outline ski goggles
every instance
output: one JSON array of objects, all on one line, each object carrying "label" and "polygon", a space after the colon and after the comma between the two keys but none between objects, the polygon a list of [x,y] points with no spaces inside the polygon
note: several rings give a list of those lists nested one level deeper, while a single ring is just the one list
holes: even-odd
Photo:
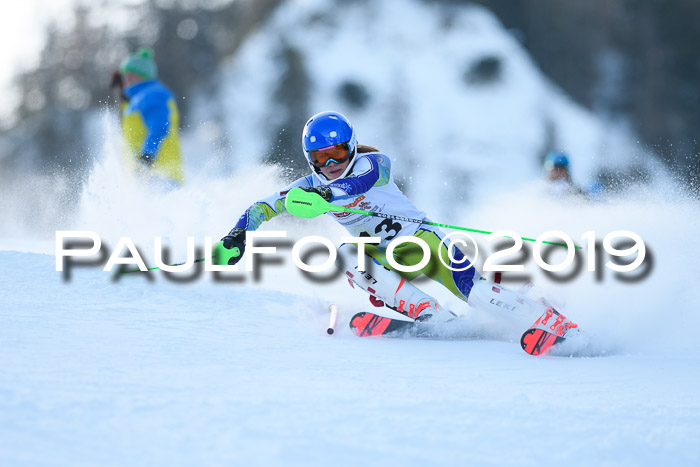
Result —
[{"label": "ski goggles", "polygon": [[352,154],[348,147],[347,143],[341,143],[336,145],[326,147],[315,150],[308,151],[311,161],[315,167],[319,168],[328,166],[332,162],[339,164],[343,163],[350,159]]}]

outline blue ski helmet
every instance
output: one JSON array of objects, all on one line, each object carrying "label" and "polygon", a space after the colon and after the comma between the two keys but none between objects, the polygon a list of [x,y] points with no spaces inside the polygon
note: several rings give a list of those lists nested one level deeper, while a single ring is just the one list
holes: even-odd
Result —
[{"label": "blue ski helmet", "polygon": [[356,153],[357,143],[354,129],[348,119],[343,115],[337,112],[325,111],[316,114],[309,119],[304,127],[302,138],[302,145],[305,156],[309,165],[315,172],[319,173],[320,171],[313,163],[311,156],[310,151],[322,149],[341,144],[346,143],[351,154],[351,162],[348,166],[352,165],[352,161]]},{"label": "blue ski helmet", "polygon": [[548,153],[545,159],[544,166],[547,171],[551,171],[553,169],[557,167],[568,169],[569,167],[569,161],[567,156],[563,152],[559,151],[552,151]]}]

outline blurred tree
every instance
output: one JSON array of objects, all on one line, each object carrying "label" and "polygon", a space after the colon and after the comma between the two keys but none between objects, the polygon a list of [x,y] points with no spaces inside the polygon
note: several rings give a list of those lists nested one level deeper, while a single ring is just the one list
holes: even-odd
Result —
[{"label": "blurred tree", "polygon": [[29,168],[53,172],[60,170],[76,177],[84,176],[93,156],[87,135],[100,111],[115,101],[108,88],[112,72],[126,55],[142,44],[153,48],[161,77],[180,99],[178,103],[182,116],[181,125],[188,126],[187,115],[189,101],[183,98],[197,90],[213,96],[217,94],[217,81],[214,76],[220,60],[234,53],[250,32],[279,4],[281,0],[242,0],[226,2],[175,0],[168,2],[152,0],[130,7],[129,15],[135,19],[132,28],[124,31],[105,25],[95,25],[90,14],[93,9],[108,8],[113,5],[107,0],[88,6],[79,3],[74,9],[75,22],[67,31],[52,24],[37,68],[21,75],[16,80],[21,96],[14,125],[0,132],[4,155],[2,161],[5,175],[14,168],[20,170]]},{"label": "blurred tree", "polygon": [[[607,119],[628,121],[648,144],[700,195],[700,53],[696,47],[700,40],[700,3],[696,0],[596,0],[580,1],[542,0],[422,0],[456,6],[478,3],[492,10],[529,51],[542,70],[575,99]],[[153,47],[162,78],[180,98],[192,95],[195,89],[211,96],[218,96],[215,71],[223,58],[234,54],[246,38],[283,0],[232,0],[228,2],[211,2],[204,0],[148,0],[131,8],[129,14],[135,19],[133,29],[121,32],[107,26],[97,26],[90,21],[90,9],[112,6],[108,0],[75,8],[75,23],[68,31],[52,26],[38,68],[17,78],[21,96],[16,125],[0,132],[3,169],[35,166],[52,171],[58,168],[71,174],[82,174],[92,157],[86,136],[97,112],[109,102],[107,86],[111,72],[124,56],[141,44]],[[306,115],[297,98],[303,96],[305,75],[302,52],[287,48],[278,54],[287,71],[275,94],[286,116],[277,124],[267,161],[285,163],[299,149],[293,133]],[[495,60],[465,74],[465,80],[496,78],[499,69]],[[339,90],[341,96],[360,106],[363,94],[351,86]],[[188,127],[188,99],[180,100],[183,127]],[[212,116],[223,115],[216,98],[212,98]]]},{"label": "blurred tree", "polygon": [[303,53],[288,44],[283,43],[276,57],[282,64],[283,73],[274,93],[275,107],[269,119],[276,124],[279,130],[271,135],[274,139],[269,146],[273,149],[266,156],[264,160],[267,163],[277,163],[288,169],[285,175],[290,181],[308,173],[309,167],[301,156],[300,141],[300,132],[306,122],[308,115],[308,105],[310,94],[310,80],[303,59]]},{"label": "blurred tree", "polygon": [[653,147],[670,169],[680,175],[694,192],[700,196],[700,74],[700,54],[696,45],[700,42],[700,3],[695,0],[595,0],[567,2],[551,0],[429,0],[436,2],[455,4],[478,3],[492,10],[530,52],[542,70],[576,100],[606,118],[628,120],[645,142]]}]

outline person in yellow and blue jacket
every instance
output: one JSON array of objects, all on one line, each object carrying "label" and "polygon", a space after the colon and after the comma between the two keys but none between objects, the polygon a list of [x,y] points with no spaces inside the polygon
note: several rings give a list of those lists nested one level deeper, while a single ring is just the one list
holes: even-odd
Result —
[{"label": "person in yellow and blue jacket", "polygon": [[184,178],[178,132],[179,114],[174,94],[157,77],[157,69],[152,49],[142,47],[135,53],[124,59],[113,82],[122,87],[121,122],[123,135],[127,148],[126,155],[129,166],[171,186],[179,186],[184,182]]}]

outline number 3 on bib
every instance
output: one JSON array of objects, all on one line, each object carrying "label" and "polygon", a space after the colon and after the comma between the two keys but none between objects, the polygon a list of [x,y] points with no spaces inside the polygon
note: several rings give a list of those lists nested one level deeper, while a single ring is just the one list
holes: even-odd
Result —
[{"label": "number 3 on bib", "polygon": [[[384,219],[381,223],[380,222],[374,230],[375,236],[381,236],[384,240],[389,241],[393,240],[403,228],[403,227],[399,222],[395,222],[390,219]],[[360,234],[361,237],[371,237],[372,235],[365,231]],[[387,235],[380,235],[383,231]]]}]

